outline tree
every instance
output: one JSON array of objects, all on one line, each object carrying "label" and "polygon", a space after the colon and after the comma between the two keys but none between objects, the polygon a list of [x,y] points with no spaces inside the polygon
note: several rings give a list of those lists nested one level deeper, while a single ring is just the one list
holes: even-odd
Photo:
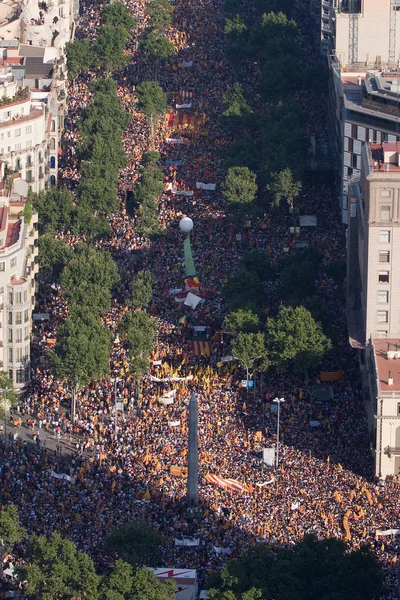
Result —
[{"label": "tree", "polygon": [[119,332],[122,339],[126,342],[131,361],[130,364],[130,370],[137,382],[137,392],[139,398],[140,392],[140,381],[150,366],[149,359],[150,354],[153,348],[153,343],[156,330],[156,326],[154,320],[146,313],[142,311],[136,311],[132,312],[126,312],[119,326]]},{"label": "tree", "polygon": [[[263,598],[267,600],[278,598],[282,600],[376,600],[382,596],[382,572],[378,561],[369,548],[363,547],[358,551],[349,552],[345,543],[334,538],[319,540],[312,536],[306,535],[303,540],[293,547],[278,549],[275,553],[268,548],[257,546],[242,558],[228,562],[223,568],[220,575],[215,577],[209,595],[211,599]],[[257,588],[262,595],[254,595]],[[250,591],[253,595],[245,596]],[[226,592],[233,594],[225,596]]]},{"label": "tree", "polygon": [[124,52],[129,36],[128,32],[124,27],[120,25],[116,27],[107,25],[104,25],[99,28],[94,45],[94,53],[97,61],[106,71],[108,73],[123,66],[127,61],[127,57]]},{"label": "tree", "polygon": [[132,290],[132,306],[137,307],[147,307],[152,299],[153,293],[153,285],[154,281],[152,275],[150,271],[140,271],[137,275],[133,283]]},{"label": "tree", "polygon": [[276,277],[276,269],[269,259],[268,259],[265,251],[261,250],[251,250],[245,252],[240,262],[240,268],[249,272],[255,272],[261,280],[274,280]]},{"label": "tree", "polygon": [[238,309],[237,311],[231,312],[226,316],[225,323],[225,327],[226,331],[231,332],[235,332],[254,333],[260,330],[260,321],[258,315],[254,313],[250,308],[246,308],[244,309]]},{"label": "tree", "polygon": [[298,195],[302,188],[302,184],[298,181],[294,181],[293,175],[290,169],[287,168],[282,171],[273,173],[271,175],[271,183],[266,186],[268,191],[270,191],[273,197],[273,206],[279,206],[282,200],[285,199],[290,208],[293,209],[294,204],[294,200]]},{"label": "tree", "polygon": [[39,247],[39,260],[40,274],[50,281],[58,281],[63,270],[73,256],[73,252],[63,240],[56,239],[52,234],[47,234],[39,237],[38,243]]},{"label": "tree", "polygon": [[169,0],[152,0],[147,4],[146,13],[149,18],[148,23],[148,27],[157,31],[160,32],[166,27],[170,25],[172,20],[173,7]]},{"label": "tree", "polygon": [[106,536],[105,541],[106,548],[111,551],[117,553],[118,557],[133,567],[145,565],[148,567],[157,567],[162,559],[161,550],[163,545],[161,535],[153,529],[146,526],[145,522],[130,522],[119,527],[113,530]]},{"label": "tree", "polygon": [[113,569],[109,577],[103,577],[101,600],[130,600],[132,597],[131,593],[133,585],[133,570],[131,565],[121,559],[117,559]]},{"label": "tree", "polygon": [[136,90],[138,101],[137,105],[139,110],[148,118],[153,142],[154,144],[154,129],[159,119],[167,110],[167,104],[166,97],[161,88],[156,82],[149,81],[145,81],[137,87]]},{"label": "tree", "polygon": [[93,66],[95,59],[92,43],[89,40],[86,39],[82,40],[75,40],[66,44],[67,69],[69,78],[73,80],[81,73],[85,73]]},{"label": "tree", "polygon": [[148,61],[153,64],[161,60],[166,60],[174,54],[174,47],[172,42],[166,37],[155,30],[151,30],[143,39],[140,45],[142,50],[146,53]]},{"label": "tree", "polygon": [[266,359],[265,337],[263,333],[249,333],[239,332],[237,336],[232,343],[232,354],[239,362],[242,367],[246,370],[248,380],[248,370],[253,367],[255,360],[263,358]]},{"label": "tree", "polygon": [[280,294],[282,298],[289,301],[294,304],[301,304],[304,299],[314,295],[315,291],[315,282],[319,275],[322,257],[318,250],[312,248],[296,249],[295,251],[279,261],[278,268],[280,275]]},{"label": "tree", "polygon": [[41,192],[38,194],[33,194],[32,198],[33,208],[38,214],[39,231],[41,234],[52,233],[74,229],[74,217],[75,211],[74,202],[74,198],[71,192],[66,188],[59,189],[52,187],[46,192]]},{"label": "tree", "polygon": [[18,508],[14,505],[7,506],[3,505],[0,512],[0,543],[3,549],[3,553],[10,553],[13,549],[14,545],[21,542],[21,541],[26,535],[26,531],[20,524],[18,512]]},{"label": "tree", "polygon": [[57,378],[69,382],[72,388],[72,420],[75,421],[76,405],[76,395],[80,388],[94,379],[101,379],[109,374],[109,362],[113,340],[111,331],[105,328],[90,310],[81,307],[73,310],[71,314],[59,329],[55,348],[48,353],[49,359]]},{"label": "tree", "polygon": [[80,244],[75,248],[75,253],[64,270],[61,277],[61,282],[64,294],[70,304],[80,307],[86,307],[91,311],[94,316],[98,316],[108,310],[111,302],[111,291],[113,286],[119,281],[119,277],[116,265],[109,253],[94,248],[84,244]]},{"label": "tree", "polygon": [[265,301],[265,296],[262,282],[255,272],[248,272],[242,269],[235,273],[228,279],[223,288],[222,293],[228,304],[231,310],[236,310],[242,308],[250,308],[257,312],[263,305]]},{"label": "tree", "polygon": [[101,14],[102,21],[104,25],[112,27],[123,27],[127,31],[128,35],[135,26],[137,22],[131,15],[128,8],[120,1],[117,1],[108,3],[104,7]]},{"label": "tree", "polygon": [[91,82],[90,88],[93,93],[93,97],[87,106],[82,112],[78,124],[80,133],[82,137],[89,140],[91,146],[93,137],[97,132],[108,138],[109,133],[126,129],[129,124],[130,118],[121,101],[116,92],[116,83],[111,77]]},{"label": "tree", "polygon": [[154,150],[153,151],[149,151],[144,153],[142,157],[142,163],[143,167],[157,166],[161,158],[161,156],[159,152]]},{"label": "tree", "polygon": [[134,577],[132,591],[133,589],[132,600],[175,600],[177,591],[175,581],[171,580],[168,580],[164,582],[159,581],[154,574],[147,567],[142,567],[137,569]]},{"label": "tree", "polygon": [[27,581],[27,593],[43,600],[71,600],[71,598],[87,598],[87,600],[99,600],[99,579],[92,561],[87,554],[78,551],[74,542],[63,538],[57,533],[53,533],[51,537],[41,536],[31,536],[27,552],[27,563],[18,569],[22,581]]},{"label": "tree", "polygon": [[15,406],[17,402],[18,396],[14,388],[13,380],[11,379],[6,371],[0,371],[0,419],[4,417],[5,411],[8,406]]},{"label": "tree", "polygon": [[233,204],[249,204],[253,202],[256,196],[258,190],[256,180],[256,175],[246,167],[233,167],[229,168],[222,186],[223,195],[226,201]]},{"label": "tree", "polygon": [[231,129],[237,130],[247,126],[250,119],[252,119],[254,114],[252,109],[247,103],[244,96],[243,88],[240,83],[236,83],[232,86],[227,88],[223,97],[224,110],[222,114],[221,121],[222,126]]},{"label": "tree", "polygon": [[269,341],[269,345],[275,364],[282,364],[282,362],[293,361],[295,367],[306,372],[312,366],[317,364],[331,347],[331,341],[323,334],[321,325],[314,320],[310,312],[302,306],[293,307],[291,306],[282,306],[276,318],[269,318],[267,322],[267,326]]}]

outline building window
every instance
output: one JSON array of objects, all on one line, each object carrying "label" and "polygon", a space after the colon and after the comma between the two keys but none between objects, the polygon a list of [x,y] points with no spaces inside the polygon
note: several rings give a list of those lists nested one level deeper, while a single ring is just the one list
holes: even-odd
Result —
[{"label": "building window", "polygon": [[0,262],[0,272],[4,272],[5,270],[5,262]]},{"label": "building window", "polygon": [[384,322],[387,323],[388,321],[388,311],[378,311],[377,314],[377,321],[380,323]]},{"label": "building window", "polygon": [[27,308],[24,312],[24,321],[25,323],[29,321],[29,311]]},{"label": "building window", "polygon": [[16,313],[16,317],[15,324],[17,325],[21,325],[22,323],[22,312],[20,311]]},{"label": "building window", "polygon": [[381,197],[390,197],[390,190],[381,190]]},{"label": "building window", "polygon": [[11,115],[11,111],[5,111],[4,114],[4,118],[5,120],[10,119]]},{"label": "building window", "polygon": [[20,158],[17,158],[16,161],[15,165],[18,170],[21,168],[21,162]]},{"label": "building window", "polygon": [[26,181],[27,183],[31,183],[32,181],[32,171],[28,170],[30,171],[26,171]]},{"label": "building window", "polygon": [[9,363],[13,363],[13,350],[14,349],[10,348],[8,350],[8,361]]},{"label": "building window", "polygon": [[16,130],[15,128],[15,137],[19,137],[21,134],[21,128],[17,128]]},{"label": "building window", "polygon": [[389,271],[379,271],[379,274],[378,279],[379,283],[389,283]]},{"label": "building window", "polygon": [[16,383],[24,383],[25,380],[24,371],[23,369],[20,369],[16,371]]},{"label": "building window", "polygon": [[17,330],[16,328],[16,343],[21,343],[22,341],[22,328],[18,328]]},{"label": "building window", "polygon": [[10,305],[13,305],[13,292],[11,291],[9,291],[8,296],[8,300]]},{"label": "building window", "polygon": [[389,292],[387,291],[378,291],[378,303],[383,303],[385,304],[389,302]]},{"label": "building window", "polygon": [[21,364],[23,356],[23,351],[22,347],[18,347],[16,350],[16,362]]},{"label": "building window", "polygon": [[15,295],[15,300],[16,304],[21,304],[22,302],[22,292],[16,292]]},{"label": "building window", "polygon": [[24,339],[25,341],[29,339],[29,326],[26,326],[24,329]]},{"label": "building window", "polygon": [[29,167],[32,165],[31,155],[27,155],[26,160],[26,166]]},{"label": "building window", "polygon": [[9,328],[8,331],[8,342],[11,343],[13,342],[13,332],[11,328]]},{"label": "building window", "polygon": [[387,331],[383,330],[378,330],[377,333],[377,338],[384,339],[382,338],[387,338]]},{"label": "building window", "polygon": [[389,263],[390,261],[390,252],[388,251],[379,251],[379,262],[382,263]]},{"label": "building window", "polygon": [[15,151],[20,151],[21,149],[21,143],[16,143],[15,146]]},{"label": "building window", "polygon": [[380,209],[380,220],[383,221],[390,221],[390,206],[381,206]]},{"label": "building window", "polygon": [[12,258],[10,262],[10,266],[11,268],[16,266],[17,262],[17,258],[15,257],[13,258]]},{"label": "building window", "polygon": [[11,325],[13,324],[13,314],[14,313],[10,312],[8,314],[8,324]]},{"label": "building window", "polygon": [[398,403],[397,405],[398,409],[397,407],[397,413],[399,417],[400,415],[400,403]]},{"label": "building window", "polygon": [[26,127],[26,134],[30,134],[32,131],[32,127],[33,126],[29,125],[27,126]]},{"label": "building window", "polygon": [[13,371],[11,368],[8,373],[9,373],[9,380],[10,378],[13,382]]},{"label": "building window", "polygon": [[28,140],[26,143],[26,148],[31,148],[32,146],[32,140]]},{"label": "building window", "polygon": [[381,230],[379,235],[380,235],[379,241],[381,242],[379,243],[390,243],[390,231],[388,230]]},{"label": "building window", "polygon": [[24,303],[26,303],[28,299],[28,293],[26,289],[24,292]]}]

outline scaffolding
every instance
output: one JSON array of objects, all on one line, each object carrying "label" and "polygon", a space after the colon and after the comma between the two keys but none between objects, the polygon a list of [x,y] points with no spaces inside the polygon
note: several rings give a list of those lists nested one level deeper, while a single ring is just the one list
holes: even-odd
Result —
[{"label": "scaffolding", "polygon": [[349,55],[348,62],[350,66],[358,63],[358,13],[350,13],[349,16]]}]

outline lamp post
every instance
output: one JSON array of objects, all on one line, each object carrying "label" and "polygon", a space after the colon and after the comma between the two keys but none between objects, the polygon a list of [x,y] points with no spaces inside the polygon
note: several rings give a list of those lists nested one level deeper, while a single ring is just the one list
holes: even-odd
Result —
[{"label": "lamp post", "polygon": [[276,469],[278,468],[279,464],[279,444],[280,424],[280,404],[286,401],[285,400],[282,396],[282,398],[276,398],[272,401],[278,405],[277,424],[277,434],[276,453]]},{"label": "lamp post", "polygon": [[186,237],[184,241],[184,255],[185,273],[186,277],[193,277],[196,275],[196,271],[192,255],[191,247],[190,242],[190,233],[193,229],[193,221],[189,217],[185,216],[179,221],[179,227],[182,232],[186,234]]},{"label": "lamp post", "polygon": [[1,389],[1,393],[2,391],[4,395],[3,397],[4,405],[4,424],[5,448],[7,448],[7,396],[10,391],[13,391],[9,388],[6,387]]}]

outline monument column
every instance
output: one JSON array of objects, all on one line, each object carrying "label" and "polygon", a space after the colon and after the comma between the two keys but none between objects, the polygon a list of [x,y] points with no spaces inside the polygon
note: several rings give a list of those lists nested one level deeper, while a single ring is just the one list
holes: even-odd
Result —
[{"label": "monument column", "polygon": [[187,499],[192,504],[198,504],[199,500],[198,485],[198,402],[196,394],[192,394],[189,403],[189,428],[188,451],[188,468],[187,491]]}]

